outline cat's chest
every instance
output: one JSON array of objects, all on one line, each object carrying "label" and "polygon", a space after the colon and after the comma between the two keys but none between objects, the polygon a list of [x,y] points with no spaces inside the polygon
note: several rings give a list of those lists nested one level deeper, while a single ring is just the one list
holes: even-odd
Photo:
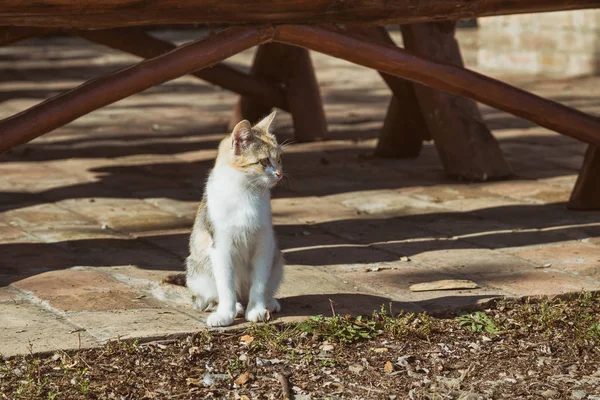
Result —
[{"label": "cat's chest", "polygon": [[269,199],[258,198],[254,198],[246,196],[237,196],[234,194],[228,194],[222,193],[209,200],[209,211],[211,218],[217,229],[254,231],[265,225],[270,224],[270,208]]}]

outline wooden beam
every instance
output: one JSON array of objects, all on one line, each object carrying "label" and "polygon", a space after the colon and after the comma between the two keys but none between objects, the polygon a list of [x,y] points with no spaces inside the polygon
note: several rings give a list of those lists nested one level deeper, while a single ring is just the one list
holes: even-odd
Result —
[{"label": "wooden beam", "polygon": [[[208,68],[193,72],[192,75],[218,86],[249,98],[264,101],[286,111],[289,109],[284,90],[258,77],[252,77],[223,63],[219,63]],[[118,28],[109,30],[83,31],[72,31],[72,33],[88,40],[144,58],[152,58],[173,50],[178,46],[150,35],[140,28]]]},{"label": "wooden beam", "polygon": [[463,19],[487,16],[593,8],[600,6],[599,0],[520,0],[516,1],[494,0],[356,0],[349,1],[331,0],[187,0],[183,1],[167,0],[134,1],[130,0],[79,0],[75,1],[55,0],[24,1],[20,0],[3,0],[0,9],[0,25],[63,28],[98,29],[138,25],[218,23],[236,24],[293,23],[343,23],[400,24]]},{"label": "wooden beam", "polygon": [[14,116],[0,122],[0,152],[33,139],[94,110],[156,85],[217,63],[235,54],[272,39],[274,32],[272,27],[257,27],[253,28],[231,28],[204,39],[181,46],[170,52],[116,72],[87,82],[71,90],[43,102]]},{"label": "wooden beam", "polygon": [[600,210],[600,147],[590,145],[587,150],[584,159],[579,175],[567,206],[569,209],[580,210]]},{"label": "wooden beam", "polygon": [[333,56],[450,93],[470,98],[528,120],[547,128],[582,141],[600,146],[600,119],[527,92],[470,70],[455,66],[441,63],[413,55],[399,48],[374,43],[361,37],[354,37],[345,32],[315,26],[297,25],[283,25],[277,27],[276,41],[299,46]]}]

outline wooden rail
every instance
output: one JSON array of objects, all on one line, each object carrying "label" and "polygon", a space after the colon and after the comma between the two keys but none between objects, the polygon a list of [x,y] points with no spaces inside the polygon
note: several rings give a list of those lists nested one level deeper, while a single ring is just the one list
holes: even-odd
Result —
[{"label": "wooden rail", "polygon": [[369,23],[373,24],[410,23],[461,19],[487,16],[593,8],[600,7],[598,0],[398,0],[226,0],[101,0],[78,0],[74,1],[56,0],[25,1],[21,0],[3,0],[0,9],[0,26],[17,26],[61,28],[98,29],[138,25],[216,23],[236,24],[333,23]]}]

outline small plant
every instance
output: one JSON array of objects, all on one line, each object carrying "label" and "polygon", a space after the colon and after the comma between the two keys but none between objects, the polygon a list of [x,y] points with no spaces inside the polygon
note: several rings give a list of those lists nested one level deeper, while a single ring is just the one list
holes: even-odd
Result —
[{"label": "small plant", "polygon": [[494,333],[498,332],[498,328],[497,328],[493,319],[483,312],[478,311],[470,314],[465,314],[459,317],[458,316],[458,320],[459,326],[467,330],[474,332],[483,332]]},{"label": "small plant", "polygon": [[373,320],[381,321],[384,331],[390,334],[396,339],[398,339],[410,336],[415,336],[421,338],[427,338],[431,333],[433,324],[429,315],[425,313],[416,314],[412,313],[401,313],[396,317],[391,316],[390,317],[382,305],[380,312],[373,314]]},{"label": "small plant", "polygon": [[228,370],[232,373],[241,372],[244,368],[244,363],[237,357],[234,359],[229,361]]},{"label": "small plant", "polygon": [[600,322],[595,322],[590,325],[588,329],[588,337],[596,341],[600,341]]},{"label": "small plant", "polygon": [[381,324],[376,321],[365,319],[361,316],[354,318],[349,315],[342,316],[338,315],[330,317],[319,316],[312,316],[309,320],[297,325],[298,329],[304,332],[309,333],[321,339],[335,341],[343,343],[353,343],[360,340],[371,339],[376,337],[382,334]]}]

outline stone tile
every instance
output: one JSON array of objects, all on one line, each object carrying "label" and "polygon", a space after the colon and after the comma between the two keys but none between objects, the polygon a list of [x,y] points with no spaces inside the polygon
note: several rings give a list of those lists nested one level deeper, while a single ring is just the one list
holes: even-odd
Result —
[{"label": "stone tile", "polygon": [[42,301],[47,302],[53,308],[65,312],[98,311],[116,310],[151,307],[157,305],[145,298],[141,298],[140,294],[126,285],[102,273],[91,271],[84,271],[70,270],[55,271],[39,274],[13,283],[13,285],[23,290],[30,292]]},{"label": "stone tile", "polygon": [[12,226],[9,224],[1,222],[3,217],[0,214],[0,243],[13,243],[33,241],[36,239],[22,230]]},{"label": "stone tile", "polygon": [[70,333],[78,328],[67,320],[25,301],[0,303],[0,351],[0,355],[7,357],[19,354],[28,354],[30,349],[34,352],[74,349],[79,348],[79,338],[81,338],[81,347],[97,346],[100,344],[86,332]]},{"label": "stone tile", "polygon": [[468,279],[476,281],[481,277],[489,276],[491,279],[515,272],[534,268],[534,264],[531,264],[526,261],[512,255],[498,251],[466,245],[464,243],[454,242],[454,247],[432,251],[422,252],[411,256],[413,262],[431,267]]},{"label": "stone tile", "polygon": [[[443,216],[435,220],[425,222],[419,225],[429,230],[443,234],[454,239],[460,239],[460,241],[474,244],[480,247],[485,247],[493,249],[499,249],[563,241],[569,238],[557,230],[543,231],[539,229],[527,229],[503,223],[496,220],[491,220],[463,213],[456,213]],[[502,220],[500,211],[496,218]]]},{"label": "stone tile", "polygon": [[348,207],[356,209],[359,213],[378,216],[402,216],[443,212],[448,209],[437,203],[440,202],[428,195],[413,194],[421,191],[416,188],[410,191],[370,191],[350,192],[335,196],[329,196],[328,199],[339,202]]},{"label": "stone tile", "polygon": [[149,243],[153,246],[161,248],[179,256],[181,259],[185,259],[189,254],[189,238],[191,233],[191,229],[174,229],[176,230],[154,231],[150,231],[140,232],[136,234],[136,237],[143,242]]},{"label": "stone tile", "polygon": [[67,186],[80,183],[84,180],[79,176],[75,174],[65,174],[61,171],[54,168],[46,164],[39,164],[28,162],[13,162],[9,164],[3,164],[0,169],[4,180],[11,183],[15,188],[25,188],[31,192],[40,192],[63,186]]},{"label": "stone tile", "polygon": [[281,198],[272,200],[273,223],[276,225],[291,224],[306,224],[308,225],[330,221],[345,219],[356,218],[356,211],[338,204],[316,197],[304,197],[300,198]]},{"label": "stone tile", "polygon": [[549,295],[573,292],[577,292],[583,290],[593,291],[600,290],[600,284],[596,281],[578,277],[555,270],[532,270],[527,270],[504,274],[500,276],[486,278],[482,278],[481,281],[490,286],[501,289],[514,295],[519,296]]},{"label": "stone tile", "polygon": [[0,284],[6,284],[25,277],[57,269],[69,268],[75,264],[68,253],[58,247],[51,244],[28,242],[19,242],[17,243],[0,243]]},{"label": "stone tile", "polygon": [[[284,280],[277,296],[282,305],[282,314],[277,317],[303,317],[311,315],[331,315],[331,306],[329,300],[333,301],[336,312],[342,314],[351,314],[355,315],[368,314],[380,309],[381,305],[387,305],[393,300],[384,293],[366,288],[359,282],[353,282],[344,278],[345,274],[340,272],[328,273],[319,268],[306,266],[288,265],[285,270]],[[403,307],[412,312],[420,309],[410,304],[404,304]]]},{"label": "stone tile", "polygon": [[18,292],[13,288],[9,286],[0,286],[0,303],[7,302],[14,302],[18,297]]},{"label": "stone tile", "polygon": [[551,264],[551,268],[569,272],[584,277],[589,277],[600,281],[600,247],[592,244],[584,243],[577,241],[569,241],[549,245],[537,246],[531,246],[506,250],[508,252],[539,266]]},{"label": "stone tile", "polygon": [[65,200],[60,203],[62,206],[96,221],[113,229],[125,232],[138,232],[148,230],[156,230],[182,228],[189,226],[189,222],[169,213],[163,211],[141,200],[135,199],[109,199],[104,198],[98,199],[93,203],[83,200]]},{"label": "stone tile", "polygon": [[76,225],[89,225],[90,221],[81,215],[50,203],[46,203],[3,212],[3,219],[13,226],[18,227],[24,230],[35,229],[46,224],[54,226],[65,225],[75,226]]},{"label": "stone tile", "polygon": [[126,238],[115,238],[111,239],[81,240],[61,243],[69,252],[74,266],[95,266],[99,267],[108,266],[114,266],[133,265],[141,268],[153,270],[163,270],[178,269],[182,262],[182,258],[168,251],[136,239]]},{"label": "stone tile", "polygon": [[339,273],[340,279],[358,284],[375,292],[383,294],[398,302],[407,303],[427,311],[435,311],[445,308],[472,305],[490,298],[504,296],[507,292],[486,286],[478,282],[482,287],[476,289],[421,292],[413,292],[409,290],[410,285],[445,279],[457,279],[450,271],[446,272],[410,262],[397,261],[380,265],[381,270],[368,272],[364,269]]},{"label": "stone tile", "polygon": [[527,199],[536,200],[545,203],[567,202],[569,198],[572,186],[562,187],[552,186],[544,184],[538,181],[520,181],[508,181],[491,183],[484,186],[484,190],[493,193],[509,197],[520,199]]},{"label": "stone tile", "polygon": [[398,258],[393,254],[379,250],[373,246],[361,244],[346,240],[324,233],[307,230],[302,230],[297,236],[293,237],[280,235],[279,238],[287,263],[303,265],[332,266],[354,265],[390,261]]},{"label": "stone tile", "polygon": [[173,309],[163,308],[159,309],[141,309],[88,312],[68,316],[70,320],[83,328],[98,341],[105,341],[119,338],[123,339],[145,337],[163,337],[171,335],[191,333],[199,331],[205,327],[201,319],[200,312],[196,318]]}]

